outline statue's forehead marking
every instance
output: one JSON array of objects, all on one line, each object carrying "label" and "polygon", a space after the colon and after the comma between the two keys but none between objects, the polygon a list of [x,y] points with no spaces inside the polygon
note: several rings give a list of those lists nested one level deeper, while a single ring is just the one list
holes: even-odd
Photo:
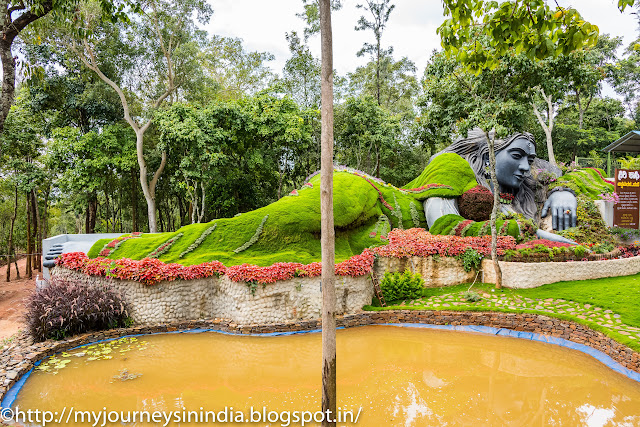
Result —
[{"label": "statue's forehead marking", "polygon": [[531,156],[536,156],[535,147],[533,143],[530,139],[521,137],[522,138],[517,138],[513,141],[511,143],[507,148],[512,149],[517,149],[522,151],[524,155]]}]

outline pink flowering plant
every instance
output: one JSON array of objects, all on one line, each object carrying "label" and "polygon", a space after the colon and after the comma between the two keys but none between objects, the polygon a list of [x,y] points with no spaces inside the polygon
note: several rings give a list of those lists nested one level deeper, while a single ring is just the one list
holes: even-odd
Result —
[{"label": "pink flowering plant", "polygon": [[619,198],[618,194],[614,192],[609,192],[611,193],[607,193],[599,194],[599,197],[606,202],[610,202],[614,204],[620,203],[619,202]]}]

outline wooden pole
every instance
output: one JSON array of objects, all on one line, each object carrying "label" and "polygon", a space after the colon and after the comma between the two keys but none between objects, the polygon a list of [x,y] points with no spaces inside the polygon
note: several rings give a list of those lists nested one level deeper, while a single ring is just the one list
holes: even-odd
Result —
[{"label": "wooden pole", "polygon": [[323,298],[322,321],[322,348],[323,352],[322,373],[322,410],[326,414],[321,426],[335,426],[336,412],[336,334],[335,311],[336,300],[335,291],[335,236],[333,210],[333,66],[332,37],[330,0],[319,0],[321,39],[321,188],[321,240],[322,262],[322,294]]}]

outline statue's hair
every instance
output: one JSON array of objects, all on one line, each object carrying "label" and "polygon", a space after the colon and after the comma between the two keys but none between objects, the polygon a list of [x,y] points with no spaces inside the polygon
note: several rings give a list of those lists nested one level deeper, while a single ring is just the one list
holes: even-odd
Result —
[{"label": "statue's hair", "polygon": [[[484,131],[477,129],[470,131],[467,138],[461,138],[457,140],[448,147],[432,156],[430,160],[442,153],[455,153],[467,160],[475,174],[478,183],[490,189],[492,189],[485,177],[485,161],[488,157],[489,150],[487,136]],[[523,214],[528,218],[534,218],[537,211],[535,200],[535,192],[536,186],[535,179],[528,173],[519,190],[516,195],[512,205],[515,211]],[[495,139],[494,144],[496,153],[506,148],[515,140],[519,138],[523,138],[529,141],[535,146],[535,141],[533,135],[525,132],[526,133],[516,133],[504,139]],[[494,137],[493,130],[489,135],[490,139]]]}]

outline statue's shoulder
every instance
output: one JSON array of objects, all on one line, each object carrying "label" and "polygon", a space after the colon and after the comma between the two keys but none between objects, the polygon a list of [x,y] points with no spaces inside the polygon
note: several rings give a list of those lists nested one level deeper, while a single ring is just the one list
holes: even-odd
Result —
[{"label": "statue's shoulder", "polygon": [[457,197],[471,188],[475,187],[477,183],[474,172],[468,162],[456,153],[440,153],[432,158],[423,171],[420,176],[404,186],[405,189],[417,189],[429,186],[445,186],[451,189],[444,194],[438,194],[439,197]]}]

